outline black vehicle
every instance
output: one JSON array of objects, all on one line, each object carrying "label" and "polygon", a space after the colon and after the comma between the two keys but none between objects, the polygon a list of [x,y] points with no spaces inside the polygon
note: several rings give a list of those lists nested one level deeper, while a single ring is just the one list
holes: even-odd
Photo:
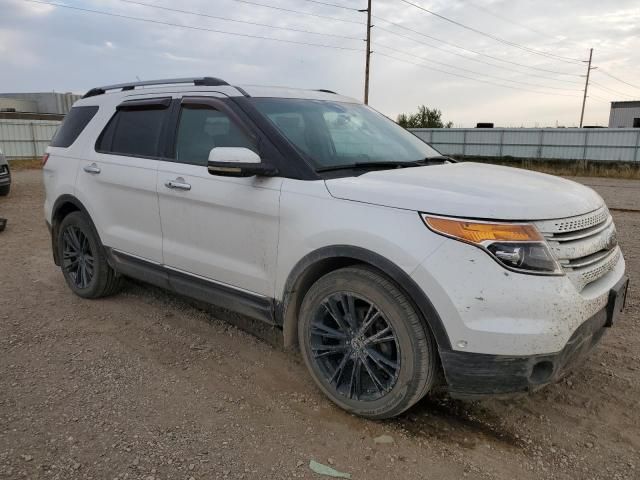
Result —
[{"label": "black vehicle", "polygon": [[0,151],[0,196],[4,196],[8,195],[10,191],[11,181],[11,176],[9,167],[8,162],[1,149]]}]

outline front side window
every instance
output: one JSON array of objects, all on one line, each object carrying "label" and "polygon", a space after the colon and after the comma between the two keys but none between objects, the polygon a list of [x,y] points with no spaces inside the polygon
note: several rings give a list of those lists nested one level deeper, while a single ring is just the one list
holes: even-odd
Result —
[{"label": "front side window", "polygon": [[195,165],[207,166],[210,151],[215,147],[244,147],[256,150],[252,141],[226,114],[209,106],[191,105],[184,105],[182,109],[177,133],[175,155],[177,162]]},{"label": "front side window", "polygon": [[147,107],[147,108],[130,108],[118,110],[116,114],[111,120],[101,136],[97,145],[97,150],[104,153],[148,157],[159,157],[162,129],[168,113],[168,108]]},{"label": "front side window", "polygon": [[420,161],[433,157],[441,157],[439,153],[427,144],[386,117],[365,105],[350,103],[302,99],[264,98],[251,99],[254,106],[294,145],[312,160],[316,169],[353,165],[357,163],[414,162]]}]

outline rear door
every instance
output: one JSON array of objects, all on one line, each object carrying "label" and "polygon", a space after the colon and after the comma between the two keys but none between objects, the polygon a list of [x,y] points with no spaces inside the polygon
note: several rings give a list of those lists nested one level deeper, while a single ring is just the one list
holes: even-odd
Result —
[{"label": "rear door", "polygon": [[223,285],[273,298],[278,234],[279,198],[282,179],[261,177],[238,178],[215,176],[208,173],[207,162],[210,150],[217,146],[250,148],[260,153],[255,135],[224,101],[210,97],[182,98],[179,108],[173,160],[161,162],[158,173],[157,182],[163,237],[163,261],[171,269]]},{"label": "rear door", "polygon": [[164,156],[166,132],[171,102],[171,98],[144,98],[122,102],[94,145],[95,149],[88,158],[81,161],[76,186],[79,196],[87,208],[97,228],[104,245],[143,259],[158,263],[162,263],[162,236],[156,187],[159,159]]}]

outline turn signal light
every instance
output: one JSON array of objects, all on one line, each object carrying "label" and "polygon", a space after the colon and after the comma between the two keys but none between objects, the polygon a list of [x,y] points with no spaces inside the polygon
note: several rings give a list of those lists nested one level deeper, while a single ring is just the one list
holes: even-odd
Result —
[{"label": "turn signal light", "polygon": [[476,244],[481,244],[484,242],[505,241],[509,242],[532,241],[543,241],[543,238],[534,226],[529,224],[508,224],[477,222],[449,218],[433,217],[424,215],[423,219],[429,228],[438,233]]},{"label": "turn signal light", "polygon": [[534,225],[521,223],[496,223],[456,218],[431,216],[427,214],[420,214],[427,227],[435,233],[473,245],[485,251],[500,264],[508,269],[523,273],[543,275],[562,275],[563,271],[548,246],[544,238]]}]

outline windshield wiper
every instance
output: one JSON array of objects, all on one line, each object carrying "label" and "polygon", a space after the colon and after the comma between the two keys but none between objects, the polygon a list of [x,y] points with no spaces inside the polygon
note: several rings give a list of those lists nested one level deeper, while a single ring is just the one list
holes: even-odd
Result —
[{"label": "windshield wiper", "polygon": [[417,162],[409,161],[384,161],[380,162],[356,162],[348,164],[336,165],[321,167],[316,169],[317,172],[324,172],[337,170],[367,168],[399,168],[415,166],[419,166],[422,161]]},{"label": "windshield wiper", "polygon": [[348,164],[336,165],[321,167],[316,169],[317,172],[323,172],[349,169],[372,168],[383,168],[381,169],[427,166],[435,164],[454,161],[448,157],[442,156],[437,156],[435,157],[427,157],[423,159],[415,161],[395,161],[363,162],[356,162]]}]

